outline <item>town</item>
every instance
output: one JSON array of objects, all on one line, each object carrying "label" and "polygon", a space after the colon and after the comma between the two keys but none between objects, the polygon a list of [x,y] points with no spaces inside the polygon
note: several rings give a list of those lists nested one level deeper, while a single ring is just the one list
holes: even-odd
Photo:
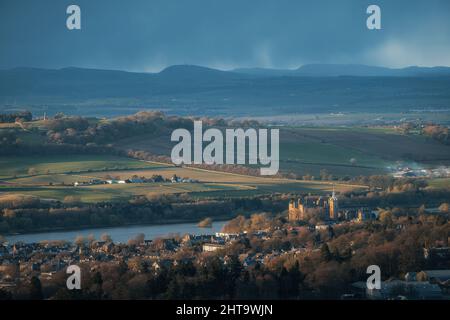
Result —
[{"label": "town", "polygon": [[[363,247],[371,244],[365,239],[356,237],[348,241],[347,232],[360,234],[369,228],[384,233],[379,228],[383,225],[393,238],[409,236],[408,232],[414,233],[429,224],[434,215],[428,214],[428,220],[394,218],[367,208],[339,208],[339,197],[334,192],[330,197],[306,196],[296,201],[291,200],[286,213],[272,217],[265,214],[254,214],[248,219],[241,216],[231,220],[225,226],[223,231],[212,234],[186,234],[146,240],[144,234],[140,234],[124,243],[115,243],[108,234],[102,235],[101,239],[78,237],[73,242],[61,241],[46,241],[39,243],[9,243],[5,240],[0,247],[0,298],[26,296],[34,282],[39,282],[39,288],[48,295],[51,291],[57,298],[65,289],[63,280],[67,276],[65,271],[69,265],[79,265],[88,279],[103,277],[103,282],[107,280],[107,270],[114,269],[127,270],[129,275],[143,276],[150,281],[159,281],[168,272],[186,272],[192,276],[219,263],[218,268],[237,268],[242,277],[246,272],[255,273],[286,268],[291,263],[290,272],[300,266],[300,270],[309,265],[308,260],[331,264],[334,260],[343,262],[349,259],[362,259],[370,253]],[[391,275],[383,281],[381,290],[368,290],[362,278],[338,289],[340,299],[378,299],[399,298],[426,299],[448,299],[450,286],[450,237],[439,238],[440,231],[436,231],[437,240],[426,242],[420,252],[413,250],[423,269],[418,270],[416,266],[398,272],[402,279]],[[115,285],[102,289],[102,298],[114,297]],[[304,287],[304,295],[313,297],[316,289]],[[305,221],[315,215],[323,216],[324,220],[317,217],[316,225]]]}]

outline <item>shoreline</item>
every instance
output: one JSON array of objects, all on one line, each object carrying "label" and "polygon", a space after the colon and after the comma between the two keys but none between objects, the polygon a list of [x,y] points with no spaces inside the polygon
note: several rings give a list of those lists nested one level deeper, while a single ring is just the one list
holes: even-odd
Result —
[{"label": "shoreline", "polygon": [[[41,229],[34,231],[22,233],[6,233],[1,235],[6,238],[9,236],[22,236],[36,234],[52,233],[61,232],[70,232],[86,230],[105,229],[110,229],[127,227],[146,226],[169,225],[177,224],[196,223],[200,222],[201,220],[198,221],[193,219],[181,219],[177,220],[163,221],[158,221],[151,223],[130,223],[118,225],[110,226],[112,225],[87,226],[82,226],[74,228],[57,228]],[[236,215],[231,215],[229,216],[221,216],[216,219],[211,219],[215,222],[221,222],[233,219]],[[208,227],[203,229],[209,229]]]}]

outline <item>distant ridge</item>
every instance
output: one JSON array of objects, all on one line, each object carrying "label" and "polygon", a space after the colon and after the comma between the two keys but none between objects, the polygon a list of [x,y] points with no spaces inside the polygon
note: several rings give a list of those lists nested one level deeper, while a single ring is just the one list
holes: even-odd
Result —
[{"label": "distant ridge", "polygon": [[157,73],[144,73],[110,70],[89,69],[72,67],[57,69],[19,68],[0,71],[0,110],[21,109],[37,110],[41,113],[69,112],[78,113],[95,112],[100,115],[127,113],[123,110],[145,108],[169,110],[174,113],[191,114],[251,115],[307,112],[312,113],[335,112],[369,112],[385,110],[401,112],[417,109],[439,109],[450,105],[450,67],[435,67],[431,68],[415,67],[397,69],[360,65],[332,65],[316,64],[303,66],[294,70],[253,68],[228,71],[190,65],[179,65],[171,66]]},{"label": "distant ridge", "polygon": [[419,76],[450,76],[450,67],[424,67],[412,66],[399,69],[383,67],[358,64],[307,64],[295,69],[280,69],[258,68],[242,68],[231,70],[240,73],[251,74],[257,76],[299,76],[322,77],[351,76]]},{"label": "distant ridge", "polygon": [[146,72],[136,72],[117,70],[87,68],[75,67],[66,67],[58,69],[49,69],[33,67],[19,67],[8,69],[0,70],[0,73],[17,74],[37,73],[52,74],[56,73],[93,74],[99,75],[126,74],[133,75],[154,76],[168,78],[216,77],[231,78],[242,77],[242,75],[263,77],[266,76],[270,77],[289,76],[314,77],[358,76],[366,77],[377,76],[450,76],[450,67],[442,66],[428,67],[410,66],[403,68],[392,68],[359,64],[306,64],[296,69],[286,69],[264,68],[257,67],[253,68],[238,68],[226,71],[197,65],[173,65],[165,68],[159,72],[154,73]]},{"label": "distant ridge", "polygon": [[173,65],[163,69],[163,70],[158,73],[161,75],[179,75],[185,73],[198,75],[211,74],[224,74],[228,72],[224,71],[223,71],[211,68],[201,66],[193,65]]},{"label": "distant ridge", "polygon": [[383,67],[363,65],[359,64],[308,64],[300,67],[294,72],[298,75],[307,76],[395,76],[397,72],[393,69]]},{"label": "distant ridge", "polygon": [[189,80],[206,81],[220,79],[242,78],[243,74],[239,74],[231,71],[224,71],[211,68],[193,65],[174,65],[166,68],[161,71],[155,75],[166,80],[181,81],[191,81]]},{"label": "distant ridge", "polygon": [[230,71],[243,74],[247,74],[257,76],[268,76],[272,77],[283,76],[295,76],[295,74],[296,70],[284,69],[280,69],[260,68],[237,68]]}]

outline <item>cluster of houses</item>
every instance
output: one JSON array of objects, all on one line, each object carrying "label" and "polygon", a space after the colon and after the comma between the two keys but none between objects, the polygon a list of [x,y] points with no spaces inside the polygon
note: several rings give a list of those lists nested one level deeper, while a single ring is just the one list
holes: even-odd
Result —
[{"label": "cluster of houses", "polygon": [[[129,269],[135,272],[153,272],[157,273],[166,268],[189,262],[201,265],[206,262],[210,253],[225,249],[234,243],[248,240],[255,237],[261,240],[269,240],[287,232],[295,233],[297,229],[303,227],[291,226],[285,230],[279,228],[273,231],[265,230],[237,233],[220,233],[199,235],[187,234],[182,237],[176,237],[146,240],[142,236],[131,240],[127,243],[116,243],[111,240],[103,241],[78,241],[74,243],[59,241],[26,244],[22,243],[8,244],[0,244],[0,289],[12,288],[20,282],[36,276],[43,280],[52,280],[56,272],[63,272],[70,265],[86,265],[91,268],[96,268],[96,263],[104,262],[117,264],[126,263]],[[437,270],[426,270],[419,272],[410,272],[406,275],[404,280],[392,279],[381,282],[381,289],[369,290],[365,282],[354,283],[352,287],[354,292],[343,296],[343,299],[361,297],[371,299],[386,299],[406,297],[420,299],[441,299],[449,297],[450,279],[450,271],[447,266],[450,259],[450,247],[441,246],[424,249],[423,253],[424,259]],[[244,268],[252,267],[258,264],[264,265],[284,255],[290,255],[294,256],[306,254],[311,251],[319,251],[319,247],[313,248],[300,247],[287,249],[273,249],[269,252],[248,252],[240,254],[238,258]],[[189,252],[193,247],[195,252],[203,252],[203,254],[195,254],[182,258],[177,253],[186,248]],[[225,255],[218,255],[223,264],[227,264],[232,257]]]},{"label": "cluster of houses", "polygon": [[66,242],[30,243],[31,244],[17,243],[10,245],[0,245],[0,289],[14,286],[17,282],[29,279],[33,276],[38,276],[40,279],[51,280],[55,273],[64,270],[70,265],[87,264],[101,262],[107,262],[118,263],[123,262],[128,263],[132,258],[139,257],[150,261],[157,262],[161,257],[170,256],[175,252],[178,246],[173,239],[163,239],[156,249],[152,240],[146,240],[132,245],[126,244],[115,243],[111,241],[94,241],[90,243],[83,244],[78,244]]},{"label": "cluster of houses", "polygon": [[[0,289],[14,286],[18,281],[29,279],[33,276],[37,276],[41,279],[50,280],[55,273],[66,269],[69,265],[76,264],[103,262],[119,263],[123,262],[128,263],[135,258],[141,259],[148,267],[155,271],[167,266],[183,262],[173,258],[174,253],[185,247],[199,246],[199,248],[216,245],[223,249],[227,243],[243,238],[244,234],[236,234],[218,233],[213,235],[192,235],[188,234],[181,238],[172,238],[152,240],[130,240],[128,244],[118,243],[111,241],[93,241],[81,244],[59,241],[36,243],[28,243],[0,244]],[[130,263],[129,267],[133,269]]]},{"label": "cluster of houses", "polygon": [[[182,237],[169,238],[150,240],[130,240],[127,244],[110,241],[94,241],[82,243],[75,243],[59,241],[36,243],[27,243],[4,244],[0,245],[0,289],[14,286],[19,282],[37,276],[42,280],[51,280],[56,273],[65,270],[69,265],[78,264],[94,264],[99,262],[122,263],[127,263],[130,269],[139,272],[131,261],[136,258],[140,259],[147,269],[157,272],[162,268],[196,259],[196,264],[202,261],[202,256],[195,256],[183,259],[174,259],[175,253],[186,247],[196,247],[206,254],[225,248],[234,242],[242,240],[250,236],[268,240],[273,235],[265,230],[250,233],[220,233],[200,235],[187,234]],[[244,267],[249,267],[257,263],[263,264],[280,255],[298,252],[306,249],[300,248],[287,251],[275,250],[270,253],[246,254],[240,256],[239,258]],[[227,264],[227,256],[219,258]]]},{"label": "cluster of houses", "polygon": [[419,300],[435,300],[450,299],[450,270],[446,269],[442,270],[423,270],[419,272],[407,272],[403,280],[397,279],[389,279],[380,283],[380,288],[369,288],[365,282],[357,282],[352,284],[354,293],[342,296],[343,299],[362,298],[373,300],[391,300],[389,299],[402,300],[410,299]]},{"label": "cluster of houses", "polygon": [[43,244],[35,243],[27,244],[19,243],[11,245],[0,245],[0,289],[2,288],[14,286],[16,282],[38,274],[41,279],[51,279],[53,274],[65,268],[73,262],[76,251],[76,247],[68,243],[62,243],[55,244]]},{"label": "cluster of houses", "polygon": [[77,181],[72,184],[76,187],[81,186],[86,186],[108,184],[133,184],[154,183],[161,183],[165,182],[178,183],[199,183],[199,181],[195,179],[187,178],[182,178],[174,175],[169,179],[164,178],[159,175],[155,175],[150,178],[134,176],[130,178],[122,180],[123,179],[91,179],[87,181]]},{"label": "cluster of houses", "polygon": [[416,272],[407,272],[403,279],[388,279],[380,282],[380,288],[368,288],[366,282],[356,282],[352,284],[353,292],[342,297],[344,299],[364,298],[374,300],[400,299],[431,300],[450,299],[450,269],[448,269],[450,260],[450,247],[446,246],[439,247],[423,248],[423,256],[428,266],[432,266],[433,269]]},{"label": "cluster of houses", "polygon": [[442,166],[440,167],[431,169],[431,168],[426,169],[422,168],[416,169],[407,166],[405,167],[398,167],[393,170],[393,176],[396,178],[416,178],[414,177],[421,178],[419,177],[426,178],[443,178],[450,177],[450,168]]}]

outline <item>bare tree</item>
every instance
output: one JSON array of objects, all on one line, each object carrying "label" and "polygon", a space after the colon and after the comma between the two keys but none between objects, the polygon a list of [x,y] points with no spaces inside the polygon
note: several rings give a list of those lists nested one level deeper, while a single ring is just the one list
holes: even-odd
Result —
[{"label": "bare tree", "polygon": [[82,235],[78,235],[75,239],[75,241],[74,241],[76,245],[81,246],[83,246],[85,244],[86,240]]},{"label": "bare tree", "polygon": [[110,235],[106,233],[105,233],[101,235],[101,240],[107,242],[112,242],[112,239]]},{"label": "bare tree", "polygon": [[89,243],[89,245],[92,245],[93,241],[94,243],[95,241],[96,240],[94,235],[93,234],[89,234],[87,238],[87,239]]}]

